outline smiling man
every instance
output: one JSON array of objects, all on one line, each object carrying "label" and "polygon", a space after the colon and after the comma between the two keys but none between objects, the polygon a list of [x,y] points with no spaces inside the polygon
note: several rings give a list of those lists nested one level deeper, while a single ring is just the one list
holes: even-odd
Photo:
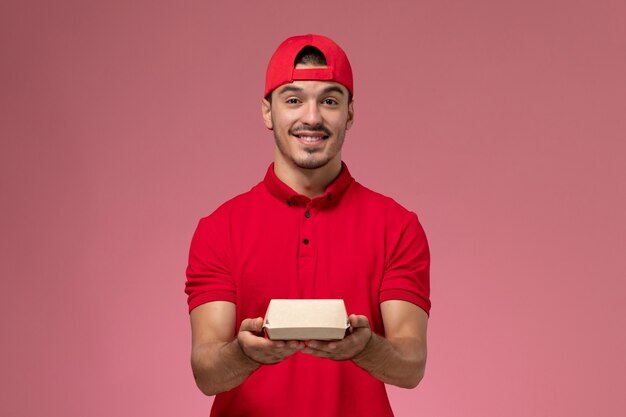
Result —
[{"label": "smiling man", "polygon": [[[207,395],[216,395],[211,416],[393,416],[384,383],[413,389],[423,377],[426,360],[426,332],[429,309],[429,253],[426,238],[416,215],[392,200],[362,186],[353,179],[340,155],[345,137],[354,120],[352,69],[344,51],[331,39],[316,34],[288,38],[277,48],[268,65],[262,111],[265,126],[273,132],[275,143],[274,160],[261,183],[227,202],[200,221],[191,243],[186,289],[192,325],[192,369],[199,389]],[[262,336],[263,315],[271,299],[344,299],[349,315],[351,331],[342,341],[272,341]]]}]

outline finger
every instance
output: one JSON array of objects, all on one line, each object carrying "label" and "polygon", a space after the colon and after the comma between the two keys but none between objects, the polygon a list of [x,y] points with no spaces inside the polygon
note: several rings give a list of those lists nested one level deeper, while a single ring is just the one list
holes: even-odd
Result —
[{"label": "finger", "polygon": [[255,332],[245,331],[240,331],[237,337],[240,341],[246,348],[255,349],[268,349],[272,350],[279,349],[283,348],[285,344],[283,342],[275,341],[271,341],[263,337],[257,335]]},{"label": "finger", "polygon": [[277,363],[296,352],[287,348],[286,344],[281,341],[274,342],[264,338],[260,338],[255,336],[249,332],[244,331],[239,333],[239,339],[242,350],[246,356],[257,362],[264,364],[270,364]]},{"label": "finger", "polygon": [[290,341],[287,343],[287,347],[292,350],[297,351],[302,349],[303,347],[304,349],[304,343],[300,341]]},{"label": "finger", "polygon": [[292,355],[301,349],[296,348],[292,348],[282,342],[278,346],[274,343],[270,342],[263,346],[258,346],[251,350],[251,354],[261,363],[277,363],[283,360]]},{"label": "finger", "polygon": [[351,350],[355,346],[355,342],[350,338],[346,338],[339,341],[309,341],[307,346],[316,351],[321,351],[325,352],[329,354],[341,354],[344,352]]},{"label": "finger", "polygon": [[344,360],[348,358],[347,354],[343,352],[330,352],[322,350],[306,347],[300,352],[310,355],[322,358],[325,358],[335,360]]},{"label": "finger", "polygon": [[325,350],[328,344],[328,342],[320,341],[316,340],[306,341],[306,346],[314,349],[321,350]]},{"label": "finger", "polygon": [[340,340],[323,341],[317,340],[311,340],[306,342],[306,346],[314,349],[328,351],[343,350],[348,349],[358,343],[358,337],[352,334]]}]

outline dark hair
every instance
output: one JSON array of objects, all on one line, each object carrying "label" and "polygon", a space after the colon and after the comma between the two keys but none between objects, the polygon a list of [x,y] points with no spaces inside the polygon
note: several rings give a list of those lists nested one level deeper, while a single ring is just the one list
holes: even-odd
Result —
[{"label": "dark hair", "polygon": [[295,59],[294,66],[299,64],[315,66],[326,66],[327,62],[325,57],[321,51],[317,48],[312,46],[305,46],[298,54]]},{"label": "dark hair", "polygon": [[[294,66],[298,65],[298,64],[314,66],[327,66],[327,62],[325,57],[323,53],[317,48],[313,46],[308,45],[301,50],[296,57],[294,62]],[[266,98],[271,105],[271,98],[272,92],[270,92]],[[348,93],[349,98],[348,102],[352,102],[352,94],[349,90]]]}]

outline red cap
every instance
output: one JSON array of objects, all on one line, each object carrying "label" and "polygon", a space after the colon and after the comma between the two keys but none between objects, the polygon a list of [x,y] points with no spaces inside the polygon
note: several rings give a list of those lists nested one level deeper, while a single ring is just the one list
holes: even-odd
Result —
[{"label": "red cap", "polygon": [[[281,43],[270,59],[267,70],[264,98],[280,85],[299,80],[313,80],[334,81],[345,86],[353,96],[353,83],[352,70],[345,52],[333,40],[321,35],[308,34],[308,35],[290,37]],[[295,69],[295,60],[299,52],[306,46],[312,46],[320,50],[326,59],[327,67],[321,68],[309,68]]]}]

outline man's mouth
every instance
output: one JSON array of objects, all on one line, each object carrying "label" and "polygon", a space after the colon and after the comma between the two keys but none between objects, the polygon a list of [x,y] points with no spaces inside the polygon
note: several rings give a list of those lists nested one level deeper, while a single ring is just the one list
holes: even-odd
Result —
[{"label": "man's mouth", "polygon": [[293,135],[295,136],[301,141],[306,143],[308,144],[312,144],[320,142],[325,139],[329,137],[328,136],[322,135],[317,136],[301,135]]},{"label": "man's mouth", "polygon": [[315,130],[297,130],[293,132],[292,131],[292,135],[299,139],[300,142],[308,145],[313,144],[317,144],[325,140],[330,136],[328,132]]}]

